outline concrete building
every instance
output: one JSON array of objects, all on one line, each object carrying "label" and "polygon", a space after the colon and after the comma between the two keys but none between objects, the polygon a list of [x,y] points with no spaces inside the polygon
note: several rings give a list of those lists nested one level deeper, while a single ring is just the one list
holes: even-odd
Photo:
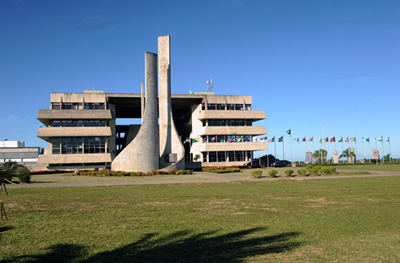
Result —
[{"label": "concrete building", "polygon": [[14,162],[21,164],[28,165],[33,164],[37,162],[40,151],[40,147],[25,147],[24,141],[0,141],[0,164],[2,164],[9,161]]},{"label": "concrete building", "polygon": [[[266,129],[262,126],[254,126],[254,122],[266,118],[264,111],[252,110],[252,96],[215,95],[211,92],[188,94],[171,94],[170,36],[161,36],[158,43],[159,47],[158,54],[145,53],[145,87],[141,86],[141,93],[106,93],[102,91],[86,90],[82,93],[52,93],[50,99],[50,110],[40,109],[37,118],[45,127],[40,127],[37,136],[48,142],[49,146],[39,158],[38,164],[53,169],[88,167],[110,167],[114,170],[135,171],[143,171],[181,169],[189,168],[196,164],[203,166],[240,166],[251,163],[254,151],[267,149],[266,142],[257,142],[253,137],[266,134]],[[130,125],[117,125],[115,120],[124,118],[138,119]]]}]

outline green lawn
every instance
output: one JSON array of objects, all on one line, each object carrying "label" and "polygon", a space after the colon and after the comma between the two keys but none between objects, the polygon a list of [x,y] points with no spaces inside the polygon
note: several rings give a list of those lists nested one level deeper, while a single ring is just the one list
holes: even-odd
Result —
[{"label": "green lawn", "polygon": [[9,195],[5,200],[9,221],[0,227],[0,261],[9,262],[21,261],[30,262],[186,262],[330,262],[400,262],[400,177],[361,178],[296,181],[284,180],[250,183],[150,186],[18,189],[9,189]]},{"label": "green lawn", "polygon": [[379,165],[371,164],[369,165],[343,165],[337,166],[337,169],[344,170],[352,170],[371,171],[381,171],[396,172],[400,172],[400,164],[389,164]]}]

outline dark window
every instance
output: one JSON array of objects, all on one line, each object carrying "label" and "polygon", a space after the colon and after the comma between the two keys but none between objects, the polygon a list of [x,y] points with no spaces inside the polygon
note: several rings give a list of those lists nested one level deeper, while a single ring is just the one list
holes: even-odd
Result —
[{"label": "dark window", "polygon": [[248,160],[252,160],[253,156],[252,157],[253,153],[252,155],[253,152],[251,151],[247,151],[247,158]]},{"label": "dark window", "polygon": [[203,162],[207,162],[207,152],[204,152],[202,153],[203,157]]},{"label": "dark window", "polygon": [[61,122],[59,121],[53,121],[51,125],[51,127],[61,127]]},{"label": "dark window", "polygon": [[217,142],[224,143],[226,142],[226,136],[224,135],[218,135],[217,138]]},{"label": "dark window", "polygon": [[235,161],[243,161],[243,152],[241,151],[235,151]]},{"label": "dark window", "polygon": [[84,103],[84,109],[104,109],[105,107],[104,103]]},{"label": "dark window", "polygon": [[225,110],[225,104],[217,104],[217,110]]},{"label": "dark window", "polygon": [[230,135],[229,137],[228,135],[228,142],[231,143],[236,142],[235,136],[234,135]]},{"label": "dark window", "polygon": [[246,126],[252,126],[252,121],[250,120],[246,120]]},{"label": "dark window", "polygon": [[229,162],[233,162],[235,160],[235,156],[234,151],[228,151],[227,154],[228,154]]},{"label": "dark window", "polygon": [[202,110],[205,110],[205,103],[202,103]]},{"label": "dark window", "polygon": [[215,152],[209,152],[209,162],[216,162],[217,160],[217,153]]},{"label": "dark window", "polygon": [[234,110],[235,109],[235,105],[233,104],[227,104],[227,110]]},{"label": "dark window", "polygon": [[210,110],[215,110],[216,108],[216,104],[207,104],[207,109]]},{"label": "dark window", "polygon": [[245,104],[245,110],[251,110],[251,104]]},{"label": "dark window", "polygon": [[61,139],[59,137],[55,137],[53,138],[52,139],[52,154],[60,154],[60,145]]},{"label": "dark window", "polygon": [[208,126],[226,126],[226,124],[225,120],[219,120],[213,119],[209,119],[208,122]]},{"label": "dark window", "polygon": [[206,121],[204,119],[202,122],[202,126],[205,127],[206,125]]},{"label": "dark window", "polygon": [[216,136],[217,137],[216,135],[209,135],[208,138],[208,142],[213,143],[215,143],[217,140]]},{"label": "dark window", "polygon": [[235,107],[236,110],[243,110],[243,104],[236,104]]},{"label": "dark window", "polygon": [[226,154],[223,150],[222,152],[218,152],[218,162],[225,162],[226,160]]}]

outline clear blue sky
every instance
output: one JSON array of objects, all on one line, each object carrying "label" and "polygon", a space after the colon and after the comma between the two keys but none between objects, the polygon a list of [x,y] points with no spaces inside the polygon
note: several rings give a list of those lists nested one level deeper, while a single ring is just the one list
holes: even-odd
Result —
[{"label": "clear blue sky", "polygon": [[[100,0],[96,1],[74,0],[1,0],[0,5],[0,140],[24,140],[27,146],[48,146],[36,136],[40,122],[35,119],[39,109],[49,109],[50,92],[82,92],[90,86],[108,92],[140,92],[140,81],[144,81],[144,51],[157,52],[157,36],[170,34],[172,47],[172,93],[184,93],[206,91],[206,81],[213,77],[215,94],[253,95],[253,109],[266,111],[267,119],[256,124],[266,126],[269,138],[282,136],[288,128],[292,130],[292,138],[314,136],[318,141],[322,135],[321,123],[325,123],[325,137],[358,137],[357,147],[361,149],[361,137],[389,136],[391,140],[391,152],[394,157],[400,157],[399,91],[400,81],[400,1],[375,0],[343,1],[338,0],[326,1],[279,0],[273,1],[146,1]],[[293,142],[293,160],[298,158],[297,144]],[[282,145],[277,143],[277,157],[282,157]],[[300,143],[302,159],[306,143]],[[286,157],[291,150],[287,142]],[[268,143],[271,153],[274,145]],[[385,142],[385,154],[389,145]],[[329,144],[331,151],[335,144]],[[341,143],[336,148],[341,151]]]}]

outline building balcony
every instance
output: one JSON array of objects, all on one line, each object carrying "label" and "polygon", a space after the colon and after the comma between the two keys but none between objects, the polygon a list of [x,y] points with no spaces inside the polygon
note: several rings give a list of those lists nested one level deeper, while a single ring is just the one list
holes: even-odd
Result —
[{"label": "building balcony", "polygon": [[232,110],[204,110],[199,113],[199,117],[198,118],[199,120],[212,119],[247,119],[254,120],[254,121],[266,119],[266,115],[265,115],[264,111],[242,110],[244,111]]},{"label": "building balcony", "polygon": [[235,142],[231,143],[202,143],[198,146],[200,146],[200,150],[201,152],[212,151],[249,151],[264,150],[268,150],[267,146],[265,142],[244,142],[238,143]]},{"label": "building balcony", "polygon": [[267,132],[264,126],[211,126],[213,127],[207,126],[209,127],[203,127],[203,131],[200,131],[199,135],[262,135],[267,133]]},{"label": "building balcony", "polygon": [[84,120],[88,119],[99,120],[111,120],[112,118],[111,110],[48,110],[40,109],[36,118],[46,126],[48,126],[52,120],[70,120],[77,119]]},{"label": "building balcony", "polygon": [[49,142],[50,142],[51,138],[54,137],[75,137],[96,136],[105,136],[107,137],[112,135],[111,128],[109,127],[40,127],[37,134],[38,137]]}]

